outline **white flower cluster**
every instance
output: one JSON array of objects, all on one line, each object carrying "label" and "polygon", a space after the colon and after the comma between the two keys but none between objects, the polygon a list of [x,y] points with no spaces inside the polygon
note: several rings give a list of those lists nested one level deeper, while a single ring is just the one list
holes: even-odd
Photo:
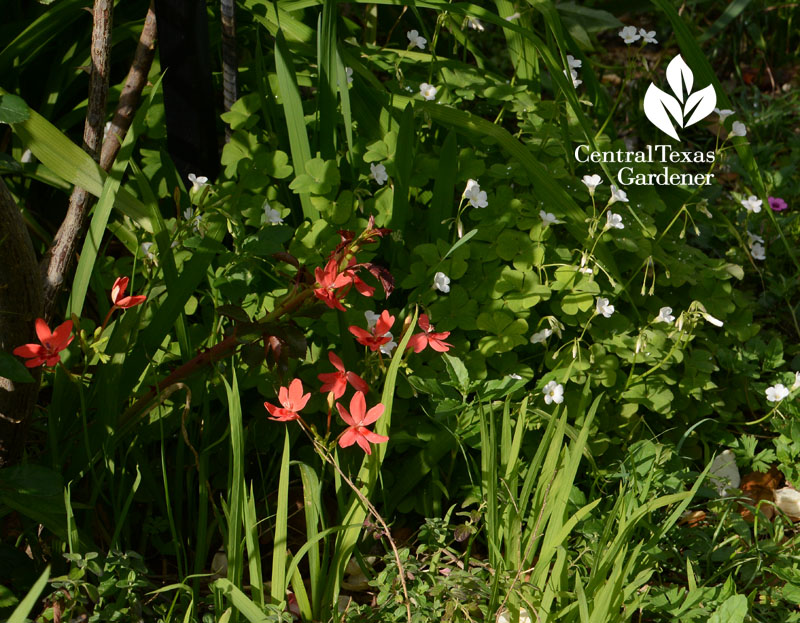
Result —
[{"label": "white flower cluster", "polygon": [[574,58],[572,55],[567,55],[566,58],[567,58],[568,68],[564,71],[564,75],[570,77],[575,88],[582,84],[582,80],[578,80],[578,74],[577,69],[581,67],[582,61]]},{"label": "white flower cluster", "polygon": [[748,245],[753,259],[762,261],[766,259],[766,256],[764,244],[764,239],[760,236],[749,231],[747,231],[748,239]]},{"label": "white flower cluster", "polygon": [[655,44],[658,43],[655,31],[647,31],[642,28],[638,29],[634,26],[625,26],[618,34],[623,40],[626,45],[630,45],[641,39],[642,39],[645,44],[651,43]]}]

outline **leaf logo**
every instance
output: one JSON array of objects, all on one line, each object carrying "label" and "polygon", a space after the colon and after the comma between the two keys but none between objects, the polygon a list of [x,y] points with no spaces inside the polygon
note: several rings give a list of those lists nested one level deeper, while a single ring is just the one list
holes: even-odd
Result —
[{"label": "leaf logo", "polygon": [[675,96],[669,94],[652,84],[648,88],[644,100],[644,111],[647,118],[658,128],[673,138],[679,140],[673,121],[680,127],[685,128],[703,119],[712,112],[716,104],[716,94],[712,84],[692,94],[693,78],[693,73],[679,54],[667,66],[666,75],[668,83]]}]

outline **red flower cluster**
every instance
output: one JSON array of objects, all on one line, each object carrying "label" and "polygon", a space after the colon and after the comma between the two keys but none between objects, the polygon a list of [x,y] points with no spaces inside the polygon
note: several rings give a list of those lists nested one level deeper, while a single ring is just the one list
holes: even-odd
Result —
[{"label": "red flower cluster", "polygon": [[434,327],[430,325],[428,317],[425,313],[419,316],[418,326],[422,329],[422,333],[415,334],[410,339],[406,348],[412,348],[415,353],[419,353],[428,346],[438,352],[447,352],[453,345],[443,341],[449,336],[450,332],[433,332]]},{"label": "red flower cluster", "polygon": [[314,291],[315,296],[331,308],[346,311],[341,301],[349,291],[351,286],[355,286],[358,292],[367,297],[373,296],[375,289],[359,278],[356,271],[360,268],[353,256],[349,261],[346,269],[340,273],[337,260],[333,258],[329,260],[324,269],[317,267],[315,273],[317,286]]},{"label": "red flower cluster", "polygon": [[60,352],[68,347],[74,338],[72,334],[73,323],[70,319],[51,332],[46,322],[39,317],[35,322],[35,328],[37,336],[41,344],[25,344],[14,349],[13,354],[30,360],[25,362],[25,367],[32,368],[44,364],[50,367],[57,365],[60,361]]},{"label": "red flower cluster", "polygon": [[349,330],[356,338],[359,343],[368,347],[373,351],[379,350],[381,346],[391,341],[391,337],[386,335],[391,328],[396,318],[390,315],[388,311],[384,310],[376,322],[371,333],[357,326],[350,326]]}]

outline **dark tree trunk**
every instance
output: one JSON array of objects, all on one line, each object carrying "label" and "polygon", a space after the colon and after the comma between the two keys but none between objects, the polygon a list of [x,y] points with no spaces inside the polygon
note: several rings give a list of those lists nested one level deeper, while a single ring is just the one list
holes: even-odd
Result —
[{"label": "dark tree trunk", "polygon": [[[9,352],[18,346],[27,343],[35,343],[34,320],[42,314],[43,299],[38,267],[34,250],[19,209],[4,182],[0,177],[0,350]],[[0,376],[0,466],[14,463],[20,458],[27,428],[38,394],[40,369],[33,369],[34,383],[18,384]]]}]

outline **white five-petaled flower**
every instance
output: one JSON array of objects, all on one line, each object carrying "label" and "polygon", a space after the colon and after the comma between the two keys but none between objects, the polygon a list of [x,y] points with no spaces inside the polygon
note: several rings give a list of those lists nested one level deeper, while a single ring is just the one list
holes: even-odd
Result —
[{"label": "white five-petaled flower", "polygon": [[283,220],[278,210],[274,209],[265,201],[264,210],[264,214],[262,218],[262,222],[274,224],[282,224]]},{"label": "white five-petaled flower", "polygon": [[754,195],[750,195],[747,199],[740,200],[741,205],[746,208],[748,212],[759,213],[761,210],[763,201]]},{"label": "white five-petaled flower", "polygon": [[756,242],[751,245],[750,249],[752,257],[757,260],[766,260],[765,248],[760,242]]},{"label": "white five-petaled flower", "polygon": [[547,328],[540,331],[533,333],[529,340],[533,344],[544,343],[551,334],[552,336],[552,330]]},{"label": "white five-petaled flower", "polygon": [[666,306],[660,308],[658,316],[655,318],[655,322],[663,322],[669,324],[671,324],[675,319],[674,315],[672,315],[672,311],[673,311],[671,307]]},{"label": "white five-petaled flower", "polygon": [[764,240],[760,235],[754,234],[749,231],[745,232],[747,233],[749,240],[749,245],[751,246],[755,243],[759,243],[763,244]]},{"label": "white five-petaled flower", "polygon": [[637,32],[637,28],[634,26],[625,26],[618,34],[623,40],[625,44],[629,45],[635,42],[641,38],[641,35]]},{"label": "white five-petaled flower", "polygon": [[606,318],[608,318],[614,313],[615,309],[614,305],[610,304],[609,299],[602,297],[598,297],[596,301],[596,314],[602,315]]},{"label": "white five-petaled flower", "polygon": [[371,162],[370,167],[370,173],[369,177],[373,179],[381,187],[388,179],[388,175],[384,165],[380,163],[376,164]]},{"label": "white five-petaled flower", "polygon": [[435,99],[437,91],[436,87],[430,84],[426,83],[422,83],[420,86],[420,93],[424,99],[429,101]]},{"label": "white five-petaled flower", "polygon": [[609,201],[609,205],[610,205],[618,201],[621,202],[629,202],[626,192],[620,189],[616,186],[612,184],[611,187],[611,196]]},{"label": "white five-petaled flower", "polygon": [[561,223],[563,221],[558,220],[554,214],[546,212],[545,210],[540,210],[539,215],[542,221],[543,227],[548,227],[549,225]]},{"label": "white five-petaled flower", "polygon": [[650,43],[655,44],[659,42],[655,39],[656,33],[655,31],[649,31],[649,32],[642,28],[639,29],[639,34],[645,43]]},{"label": "white five-petaled flower", "polygon": [[769,402],[780,402],[790,394],[790,390],[782,384],[779,383],[766,389],[766,397]]},{"label": "white five-petaled flower", "polygon": [[622,219],[621,215],[609,211],[607,214],[607,221],[604,229],[614,229],[612,228],[620,229],[624,229],[624,224],[622,223]]},{"label": "white five-petaled flower", "polygon": [[564,390],[563,386],[555,381],[550,381],[544,386],[543,391],[545,403],[549,405],[554,402],[560,405],[563,401]]},{"label": "white five-petaled flower", "polygon": [[583,62],[579,59],[575,59],[572,55],[567,54],[566,57],[569,69],[574,69],[581,68]]},{"label": "white five-petaled flower", "polygon": [[602,183],[602,178],[596,174],[591,175],[584,175],[581,181],[586,185],[589,192],[591,196],[593,196],[596,188]]},{"label": "white five-petaled flower", "polygon": [[141,245],[141,249],[145,257],[149,260],[154,260],[155,256],[151,249],[154,243],[150,242],[143,242]]},{"label": "white five-petaled flower", "polygon": [[193,172],[187,175],[189,180],[192,184],[192,191],[197,191],[208,183],[208,178],[204,176],[196,176]]},{"label": "white five-petaled flower", "polygon": [[724,109],[714,108],[714,112],[718,114],[721,123],[724,123],[725,119],[730,116],[734,114],[734,111],[730,109]]},{"label": "white five-petaled flower", "polygon": [[654,30],[648,31],[643,28],[639,28],[639,34],[642,38],[645,43],[659,43],[656,39],[656,31]]},{"label": "white five-petaled flower", "polygon": [[469,179],[462,197],[466,197],[471,205],[476,208],[484,208],[488,206],[487,196],[486,192],[481,190],[479,183],[475,180]]},{"label": "white five-petaled flower", "polygon": [[472,29],[476,30],[479,32],[484,32],[485,29],[482,23],[476,18],[469,16],[467,18],[468,26]]},{"label": "white five-petaled flower", "polygon": [[419,35],[419,32],[415,29],[414,29],[407,32],[407,38],[409,39],[410,45],[418,47],[420,49],[424,49],[427,43],[426,39]]},{"label": "white five-petaled flower", "polygon": [[743,137],[746,136],[747,130],[746,126],[742,122],[734,121],[731,129],[730,136],[739,136]]},{"label": "white five-petaled flower", "polygon": [[576,88],[582,84],[582,80],[578,79],[578,74],[576,70],[570,69],[568,75],[568,70],[564,70],[564,75],[571,78],[573,86]]},{"label": "white five-petaled flower", "polygon": [[393,340],[393,336],[391,332],[387,332],[381,337],[389,337],[390,341],[380,346],[380,350],[383,355],[391,356],[392,352],[397,345],[396,341]]},{"label": "white five-petaled flower", "polygon": [[346,80],[348,85],[353,83],[353,69],[350,67],[345,67]]},{"label": "white five-petaled flower", "polygon": [[438,271],[434,276],[434,287],[440,291],[444,293],[449,293],[450,289],[450,279],[444,272]]}]

